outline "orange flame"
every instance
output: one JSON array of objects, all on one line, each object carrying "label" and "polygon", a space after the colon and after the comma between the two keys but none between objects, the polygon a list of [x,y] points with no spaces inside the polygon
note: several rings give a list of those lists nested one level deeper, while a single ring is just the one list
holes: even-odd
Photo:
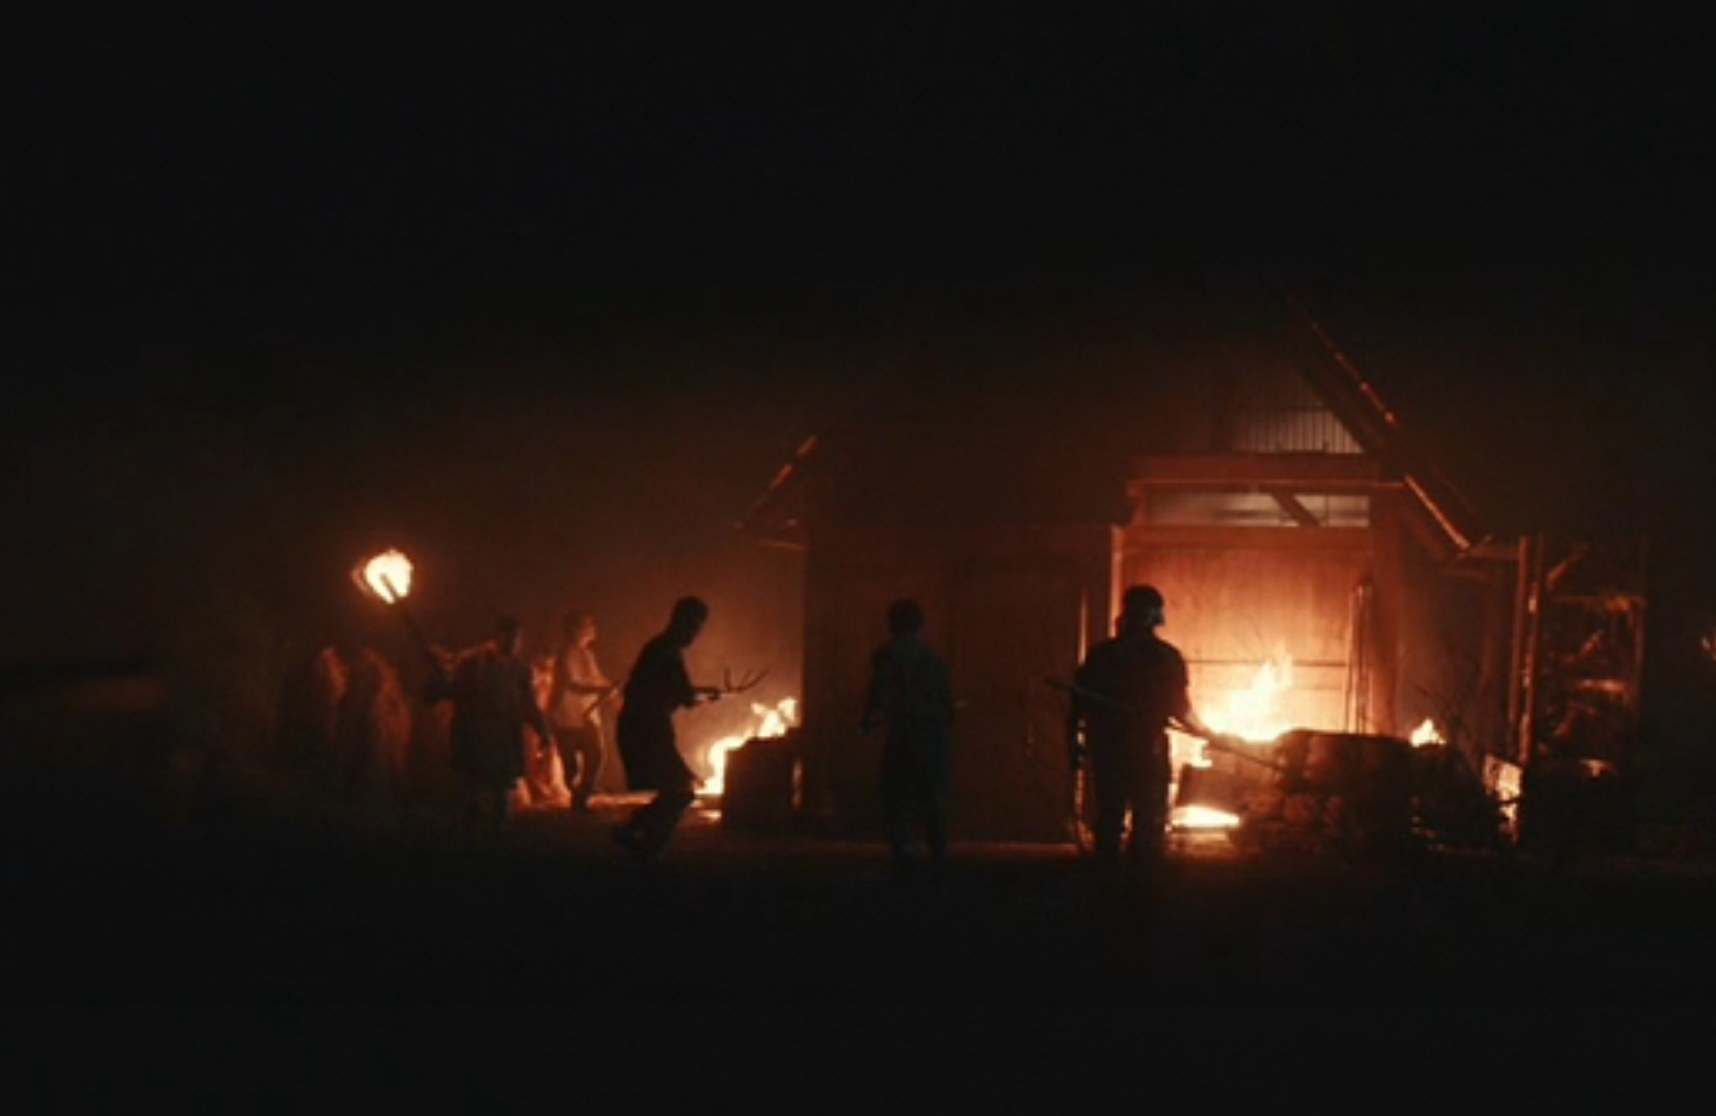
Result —
[{"label": "orange flame", "polygon": [[1415,747],[1431,744],[1446,744],[1445,740],[1432,719],[1427,717],[1413,730],[1409,737],[1409,742]]},{"label": "orange flame", "polygon": [[797,700],[789,696],[772,707],[763,703],[754,702],[750,705],[753,716],[750,729],[718,739],[706,749],[705,756],[712,773],[698,788],[700,794],[717,796],[724,792],[724,778],[729,754],[753,739],[770,739],[782,737],[795,722],[797,713]]},{"label": "orange flame", "polygon": [[[1284,651],[1260,665],[1248,687],[1218,693],[1200,713],[1211,728],[1251,743],[1270,742],[1291,727],[1281,710],[1281,699],[1293,683],[1293,659]],[[1196,805],[1175,808],[1170,819],[1174,828],[1192,830],[1233,828],[1241,822],[1235,814]],[[1211,767],[1203,741],[1176,732],[1171,734],[1171,768],[1176,778],[1182,766]]]},{"label": "orange flame", "polygon": [[361,586],[386,603],[393,604],[410,593],[413,567],[408,557],[396,549],[391,549],[370,558],[361,565],[357,571],[357,580]]},{"label": "orange flame", "polygon": [[1238,826],[1241,820],[1237,815],[1210,807],[1195,805],[1175,808],[1171,824],[1176,828],[1190,830],[1232,829]]},{"label": "orange flame", "polygon": [[1281,697],[1293,684],[1293,659],[1283,652],[1260,666],[1250,686],[1246,689],[1229,691],[1221,696],[1204,715],[1206,722],[1217,731],[1237,736],[1253,743],[1271,741],[1291,727],[1281,714]]}]

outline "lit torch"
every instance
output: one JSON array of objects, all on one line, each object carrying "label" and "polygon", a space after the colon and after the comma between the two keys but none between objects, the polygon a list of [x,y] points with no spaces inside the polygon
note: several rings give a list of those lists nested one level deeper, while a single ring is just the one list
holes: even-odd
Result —
[{"label": "lit torch", "polygon": [[399,616],[426,657],[433,665],[440,666],[440,655],[429,640],[404,602],[411,589],[413,566],[409,558],[397,549],[389,549],[357,564],[352,571],[354,581],[362,591],[384,602]]}]

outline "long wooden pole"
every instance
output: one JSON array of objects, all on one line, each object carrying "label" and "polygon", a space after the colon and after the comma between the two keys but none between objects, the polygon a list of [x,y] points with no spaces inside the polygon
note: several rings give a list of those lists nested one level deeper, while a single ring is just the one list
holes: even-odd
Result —
[{"label": "long wooden pole", "polygon": [[440,656],[405,603],[405,597],[386,574],[380,574],[379,579],[392,597],[391,601],[387,602],[401,619],[414,639],[426,659],[437,669],[442,665]]}]

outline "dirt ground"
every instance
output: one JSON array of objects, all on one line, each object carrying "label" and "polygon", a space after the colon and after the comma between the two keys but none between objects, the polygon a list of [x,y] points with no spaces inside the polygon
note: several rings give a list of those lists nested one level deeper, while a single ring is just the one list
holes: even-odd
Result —
[{"label": "dirt ground", "polygon": [[1105,880],[1073,845],[957,844],[944,880],[896,883],[877,844],[802,834],[732,832],[711,809],[694,810],[659,863],[634,864],[607,833],[630,803],[607,798],[592,815],[549,809],[516,816],[508,847],[484,858],[465,853],[442,828],[408,825],[369,830],[214,816],[172,826],[37,825],[10,829],[4,886],[12,946],[7,995],[12,1002],[123,1004],[538,1003],[594,1007],[652,1002],[698,1004],[956,1003],[1394,1005],[1402,1008],[1707,1003],[1716,997],[1716,864],[1706,859],[1612,858],[1552,866],[1444,854],[1384,868],[1300,853],[1242,852],[1220,836],[1181,839],[1154,880]]}]

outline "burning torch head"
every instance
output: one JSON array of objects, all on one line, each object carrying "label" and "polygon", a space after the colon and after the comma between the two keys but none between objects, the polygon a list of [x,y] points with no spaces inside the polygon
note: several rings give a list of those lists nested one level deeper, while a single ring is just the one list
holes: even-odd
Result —
[{"label": "burning torch head", "polygon": [[410,593],[413,568],[409,559],[398,550],[388,550],[359,563],[351,570],[354,583],[363,591],[389,604],[395,604]]}]

